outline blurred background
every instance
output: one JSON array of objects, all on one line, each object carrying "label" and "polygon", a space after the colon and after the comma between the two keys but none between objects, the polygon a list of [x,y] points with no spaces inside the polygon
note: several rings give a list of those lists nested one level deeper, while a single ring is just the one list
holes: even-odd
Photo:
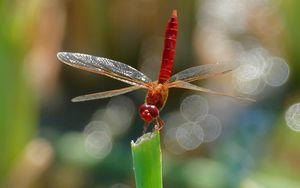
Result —
[{"label": "blurred background", "polygon": [[210,63],[237,62],[242,65],[231,74],[196,83],[204,87],[254,98],[256,102],[251,102],[176,89],[170,91],[169,99],[161,115],[166,124],[161,136],[163,157],[164,188],[220,188],[224,187],[259,188],[300,188],[300,132],[300,78],[297,74],[300,70],[300,34],[299,13],[300,1],[286,0],[197,0],[182,1],[176,0],[159,1],[155,0],[25,0],[0,0],[0,186],[11,188],[38,188],[42,187],[55,188],[79,188],[84,187],[107,188],[135,188],[130,149],[130,141],[135,140],[141,135],[143,123],[138,116],[137,107],[144,102],[146,91],[137,91],[112,98],[82,103],[70,103],[71,98],[84,94],[120,88],[127,85],[118,81],[70,67],[59,62],[55,56],[58,51],[78,52],[105,57],[123,62],[140,70],[154,80],[157,78],[160,65],[165,27],[173,9],[178,9],[179,27],[174,69],[174,74],[189,67]]}]

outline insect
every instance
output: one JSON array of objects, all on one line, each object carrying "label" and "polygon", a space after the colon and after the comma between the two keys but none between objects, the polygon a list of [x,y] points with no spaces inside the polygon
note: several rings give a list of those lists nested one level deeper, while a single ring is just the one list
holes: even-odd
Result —
[{"label": "insect", "polygon": [[180,88],[204,92],[217,95],[226,96],[249,100],[251,101],[252,99],[236,96],[226,93],[218,92],[194,85],[189,82],[205,79],[230,72],[236,68],[236,65],[230,64],[207,64],[189,68],[171,76],[175,51],[178,26],[177,11],[174,9],[167,25],[164,42],[164,46],[162,56],[161,68],[160,69],[158,81],[153,81],[141,72],[130,66],[120,62],[109,59],[80,53],[60,52],[57,55],[58,59],[64,63],[83,70],[107,76],[122,81],[132,86],[119,89],[83,95],[72,99],[73,102],[78,102],[111,97],[134,91],[138,89],[144,89],[148,90],[147,95],[145,99],[145,103],[139,107],[139,115],[145,122],[143,130],[144,134],[152,121],[156,122],[154,129],[159,130],[163,128],[164,124],[163,120],[160,118],[159,113],[164,106],[168,97],[168,90],[171,88]]}]

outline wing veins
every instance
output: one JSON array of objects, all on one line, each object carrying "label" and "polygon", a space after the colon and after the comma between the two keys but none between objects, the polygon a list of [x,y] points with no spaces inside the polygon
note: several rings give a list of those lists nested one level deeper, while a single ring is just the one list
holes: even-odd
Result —
[{"label": "wing veins", "polygon": [[129,86],[124,88],[112,90],[101,92],[93,93],[79,96],[72,99],[72,102],[81,102],[86,101],[99,99],[112,97],[115,96],[127,93],[138,89],[142,89],[142,87],[136,86]]},{"label": "wing veins", "polygon": [[230,72],[237,68],[239,66],[236,64],[205,64],[207,65],[202,65],[189,68],[178,73],[174,75],[170,78],[169,82],[173,82],[178,80],[186,82],[191,82],[216,76],[225,74]]},{"label": "wing veins", "polygon": [[[74,67],[98,74],[103,75],[122,81],[131,85],[142,85],[147,88],[146,83],[148,83],[152,81],[145,75],[139,71],[130,66],[123,63],[105,58],[102,58],[94,56],[84,54],[76,53],[63,52],[59,52],[57,55],[58,59],[64,63]],[[131,74],[137,77],[131,77],[127,74]],[[121,68],[126,69],[128,69],[123,72],[122,72]],[[110,65],[111,67],[107,65],[105,65],[105,63]],[[111,68],[112,67],[116,69],[115,70]]]},{"label": "wing veins", "polygon": [[199,91],[216,95],[223,96],[231,97],[236,98],[241,100],[245,100],[253,102],[255,102],[255,100],[250,98],[236,95],[228,93],[220,92],[212,90],[206,88],[200,87],[196,85],[188,83],[189,82],[180,81],[176,81],[174,82],[169,84],[169,88],[180,88],[192,90],[197,91]]}]

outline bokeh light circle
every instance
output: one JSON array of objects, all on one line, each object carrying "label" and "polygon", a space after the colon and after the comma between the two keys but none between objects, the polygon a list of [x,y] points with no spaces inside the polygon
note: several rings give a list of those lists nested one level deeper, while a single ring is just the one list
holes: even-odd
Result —
[{"label": "bokeh light circle", "polygon": [[[92,124],[102,124],[98,126],[93,125],[93,126],[88,125],[86,129],[99,129],[99,127],[105,127],[109,130],[110,134],[114,136],[122,134],[126,132],[130,126],[134,117],[135,111],[135,106],[133,102],[129,97],[123,96],[119,96],[115,97],[112,97],[108,104],[107,104],[106,108],[101,108],[96,111],[93,115],[91,119]],[[103,128],[100,129],[103,130]]]},{"label": "bokeh light circle", "polygon": [[180,146],[186,150],[192,150],[197,148],[203,141],[204,137],[204,133],[202,127],[199,126],[192,122],[187,122],[178,127],[176,133],[176,138]]},{"label": "bokeh light circle", "polygon": [[234,83],[237,91],[241,93],[246,94],[253,95],[258,93],[259,90],[260,92],[259,88],[263,88],[262,89],[265,87],[261,87],[259,86],[263,86],[266,84],[262,85],[262,83],[260,79],[246,80],[248,81],[237,79]]},{"label": "bokeh light circle", "polygon": [[198,95],[192,95],[187,97],[181,102],[180,111],[182,115],[186,120],[194,122],[200,117],[206,117],[204,116],[208,114],[209,106],[208,108],[208,103],[206,99]]},{"label": "bokeh light circle", "polygon": [[103,159],[104,158],[111,152],[112,146],[113,145],[111,136],[104,131],[94,131],[85,137],[85,147],[86,151],[91,157],[99,159]]},{"label": "bokeh light circle", "polygon": [[109,127],[107,123],[103,121],[96,120],[92,120],[94,121],[89,122],[85,127],[83,131],[83,133],[86,137],[87,136],[92,133],[96,131],[104,131],[110,134],[111,132]]},{"label": "bokeh light circle", "polygon": [[298,104],[295,104],[289,107],[285,114],[285,120],[287,124],[292,130],[296,131],[300,131],[300,103],[296,103]]},{"label": "bokeh light circle", "polygon": [[284,59],[277,57],[273,57],[268,59],[268,67],[265,74],[263,78],[264,80],[268,85],[277,87],[282,85],[287,81],[289,74],[289,67],[287,63],[286,63]]},{"label": "bokeh light circle", "polygon": [[204,135],[204,137],[203,141],[205,142],[209,142],[213,141],[221,134],[222,126],[221,122],[216,116],[209,114],[204,117],[206,118],[202,118],[200,117],[196,123],[198,125],[202,127]]}]

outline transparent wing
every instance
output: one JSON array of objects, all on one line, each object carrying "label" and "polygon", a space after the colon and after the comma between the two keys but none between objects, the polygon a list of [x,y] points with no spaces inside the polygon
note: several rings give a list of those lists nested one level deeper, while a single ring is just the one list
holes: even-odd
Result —
[{"label": "transparent wing", "polygon": [[224,74],[229,72],[233,70],[238,67],[238,64],[224,63],[218,63],[216,64],[207,64],[189,68],[178,73],[174,75],[170,78],[169,82],[173,82],[179,80],[187,82],[190,82],[203,79],[207,79],[207,78],[215,76]]},{"label": "transparent wing", "polygon": [[130,66],[123,63],[105,58],[84,54],[77,53],[63,52],[59,52],[57,55],[58,59],[64,63],[77,68],[103,75],[119,80],[132,85],[138,85],[146,87],[145,83],[147,83],[151,82],[151,79],[150,79],[145,75],[139,71]]},{"label": "transparent wing", "polygon": [[215,91],[201,87],[191,84],[187,82],[181,81],[176,81],[174,82],[169,84],[169,88],[180,88],[192,90],[197,91],[199,91],[216,95],[225,96],[231,97],[239,99],[244,100],[255,102],[255,100],[253,99],[241,96],[239,96],[232,94],[220,92]]},{"label": "transparent wing", "polygon": [[113,90],[107,91],[95,93],[79,96],[72,99],[72,102],[81,102],[86,101],[99,99],[106,98],[119,95],[133,91],[142,88],[138,86],[131,86],[129,87]]}]

